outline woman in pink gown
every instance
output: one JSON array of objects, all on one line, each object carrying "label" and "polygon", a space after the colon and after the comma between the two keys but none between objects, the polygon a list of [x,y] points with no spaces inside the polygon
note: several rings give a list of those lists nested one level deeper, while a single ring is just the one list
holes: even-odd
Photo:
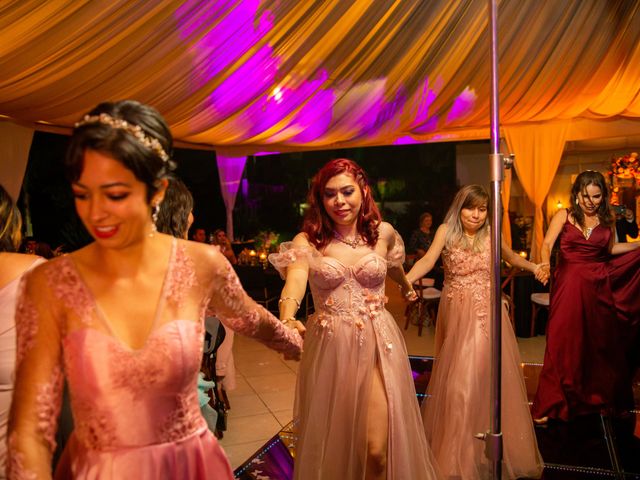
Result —
[{"label": "woman in pink gown", "polygon": [[280,253],[270,255],[269,260],[287,277],[280,303],[281,318],[305,330],[295,317],[309,281],[316,311],[307,321],[303,357],[299,368],[294,416],[298,420],[294,478],[300,480],[349,479],[409,479],[414,480],[439,478],[421,426],[419,410],[403,337],[393,317],[385,308],[385,278],[387,274],[398,283],[408,297],[416,296],[403,273],[404,248],[400,238],[391,225],[381,221],[363,170],[351,160],[339,159],[328,162],[314,177],[309,195],[310,206],[301,232],[292,241],[281,245]]},{"label": "woman in pink gown", "polygon": [[637,330],[640,319],[640,243],[614,243],[613,229],[615,220],[608,201],[608,191],[604,177],[598,172],[586,171],[577,176],[572,188],[570,209],[558,211],[551,221],[541,249],[542,261],[548,263],[555,240],[560,239],[559,258],[552,285],[550,309],[544,362],[533,407],[533,415],[538,423],[544,423],[549,419],[569,420],[578,415],[604,412],[612,410],[623,411],[633,407],[632,377],[637,364],[633,357],[637,354]]},{"label": "woman in pink gown", "polygon": [[[490,478],[491,464],[484,454],[484,444],[473,436],[490,430],[490,380],[491,374],[490,269],[491,261],[489,227],[487,217],[489,195],[481,185],[470,185],[462,188],[457,194],[427,253],[418,261],[406,276],[411,282],[415,282],[431,270],[441,253],[445,272],[445,279],[436,324],[435,361],[423,409],[424,426],[427,438],[444,476],[449,479],[473,480]],[[539,478],[542,472],[542,464],[530,414],[518,347],[508,313],[503,303],[502,316],[502,396],[503,478]],[[518,256],[503,242],[502,249],[503,258],[514,266],[534,272],[539,278],[542,268]]]},{"label": "woman in pink gown", "polygon": [[199,411],[197,380],[201,362],[205,312],[209,310],[236,331],[256,338],[293,358],[301,353],[301,337],[247,297],[227,260],[214,248],[156,233],[154,222],[167,185],[166,177],[171,169],[171,135],[161,116],[151,108],[132,101],[100,104],[76,125],[65,162],[79,216],[95,241],[86,247],[42,265],[26,276],[17,308],[17,376],[9,426],[9,453],[8,472],[10,478],[51,478],[51,456],[55,446],[56,419],[60,408],[63,378],[68,380],[75,429],[58,465],[55,478],[96,479],[229,479],[233,477],[228,461]]},{"label": "woman in pink gown", "polygon": [[5,189],[0,184],[0,478],[5,478],[7,424],[12,397],[15,371],[16,340],[15,311],[19,282],[23,275],[36,266],[45,261],[43,258],[31,255],[16,253],[21,243],[21,228],[22,224],[20,212]]}]

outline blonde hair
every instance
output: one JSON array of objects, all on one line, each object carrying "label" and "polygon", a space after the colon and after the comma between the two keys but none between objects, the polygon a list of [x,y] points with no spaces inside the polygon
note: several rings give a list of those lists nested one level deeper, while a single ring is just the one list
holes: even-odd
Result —
[{"label": "blonde hair", "polygon": [[22,219],[19,211],[6,190],[0,184],[0,251],[6,251],[13,252],[18,250],[21,240],[21,235]]},{"label": "blonde hair", "polygon": [[472,240],[466,237],[460,216],[463,208],[473,208],[481,206],[485,206],[489,209],[489,195],[486,189],[480,185],[474,184],[462,187],[457,193],[444,219],[444,223],[447,227],[445,238],[445,247],[450,248],[461,245],[464,248],[471,249],[475,252],[479,252],[483,250],[489,231],[489,211],[487,213],[487,217]]}]

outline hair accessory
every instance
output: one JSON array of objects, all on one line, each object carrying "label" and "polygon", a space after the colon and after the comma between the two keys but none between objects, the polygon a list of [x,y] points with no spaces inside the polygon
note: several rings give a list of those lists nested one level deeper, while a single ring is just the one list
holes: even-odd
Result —
[{"label": "hair accessory", "polygon": [[165,151],[159,141],[155,138],[147,136],[141,127],[130,123],[123,119],[113,117],[105,112],[98,115],[85,115],[81,121],[74,124],[75,128],[85,125],[98,123],[110,126],[112,128],[124,130],[134,136],[141,144],[155,152],[165,163],[169,161],[169,156]]}]

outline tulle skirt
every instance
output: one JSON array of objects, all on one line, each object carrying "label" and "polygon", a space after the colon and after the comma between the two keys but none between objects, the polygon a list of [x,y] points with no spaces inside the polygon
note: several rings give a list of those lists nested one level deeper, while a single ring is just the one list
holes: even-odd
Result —
[{"label": "tulle skirt", "polygon": [[[487,316],[479,316],[471,292],[461,289],[451,292],[450,287],[445,286],[439,308],[436,331],[436,358],[428,390],[428,396],[423,405],[423,418],[426,435],[438,464],[445,478],[470,480],[490,478],[491,464],[484,455],[484,442],[477,440],[473,435],[487,432],[490,428],[491,347],[490,342],[491,326]],[[542,460],[538,450],[521,369],[519,351],[507,311],[503,305],[502,320],[502,392],[503,478],[539,478],[542,472]]]},{"label": "tulle skirt", "polygon": [[440,478],[434,466],[433,457],[426,442],[404,340],[395,321],[389,312],[384,310],[374,325],[370,321],[366,323],[362,332],[355,334],[354,317],[321,319],[314,315],[308,320],[303,353],[298,376],[295,415],[298,420],[298,439],[293,477],[298,480],[315,480],[338,479],[358,480],[364,478],[366,462],[368,405],[375,368],[380,368],[388,404],[388,436],[387,479],[422,480]]}]

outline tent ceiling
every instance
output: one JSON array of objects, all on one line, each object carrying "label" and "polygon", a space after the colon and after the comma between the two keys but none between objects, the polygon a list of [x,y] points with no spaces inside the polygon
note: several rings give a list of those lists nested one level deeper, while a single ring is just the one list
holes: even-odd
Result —
[{"label": "tent ceiling", "polygon": [[[232,152],[277,151],[463,139],[487,138],[489,134],[489,48],[486,0],[365,0],[349,1],[247,0],[130,2],[16,0],[0,3],[0,114],[19,124],[40,124],[40,128],[70,127],[83,113],[101,101],[134,98],[161,110],[179,141],[197,143]],[[640,2],[620,0],[569,0],[563,1],[501,0],[499,7],[501,125],[567,121],[582,126],[568,136],[572,140],[640,132]],[[598,133],[603,120],[608,127]]]}]

